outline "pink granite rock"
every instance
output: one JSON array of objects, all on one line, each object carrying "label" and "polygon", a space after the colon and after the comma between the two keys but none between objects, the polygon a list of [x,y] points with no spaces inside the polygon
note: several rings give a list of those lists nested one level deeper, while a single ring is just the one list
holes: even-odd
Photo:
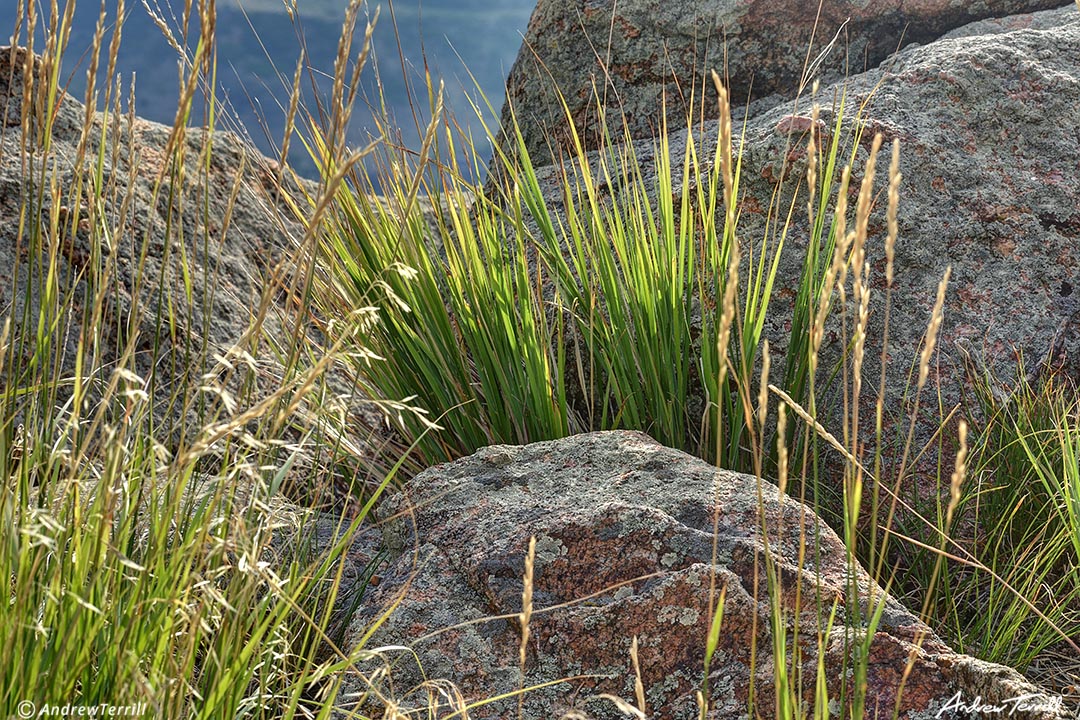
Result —
[{"label": "pink granite rock", "polygon": [[594,96],[599,95],[607,111],[609,128],[617,140],[626,132],[633,139],[655,136],[665,114],[671,127],[684,127],[691,96],[706,118],[714,116],[717,102],[708,71],[714,69],[727,74],[736,104],[763,97],[768,105],[796,95],[808,57],[812,61],[836,41],[822,61],[817,75],[827,80],[873,68],[904,45],[930,42],[952,29],[977,20],[1064,6],[1063,0],[985,0],[977,3],[952,0],[877,0],[825,0],[819,5],[811,0],[691,0],[687,2],[661,2],[657,0],[539,0],[507,83],[507,103],[502,113],[505,128],[512,103],[535,165],[543,165],[569,146],[568,125],[552,89],[557,86],[565,97],[574,126],[593,146],[600,129]]},{"label": "pink granite rock", "polygon": [[[524,681],[526,687],[571,678],[526,694],[523,718],[548,720],[574,707],[596,718],[626,717],[595,695],[605,692],[633,701],[634,689],[629,648],[636,635],[649,718],[698,718],[695,695],[702,683],[705,642],[711,616],[710,582],[727,589],[723,623],[708,682],[713,718],[745,717],[752,680],[757,691],[756,717],[773,718],[773,663],[759,506],[784,586],[785,626],[789,633],[798,628],[806,699],[812,700],[819,622],[813,599],[820,596],[827,610],[838,600],[836,623],[824,657],[830,697],[839,699],[848,642],[863,635],[867,599],[884,594],[860,567],[849,568],[842,542],[808,508],[749,476],[721,471],[689,455],[663,447],[641,433],[609,431],[519,447],[497,446],[422,473],[381,510],[385,517],[399,516],[386,527],[397,557],[354,622],[350,638],[355,643],[391,604],[397,604],[365,648],[398,645],[364,667],[369,678],[383,659],[393,665],[375,689],[409,707],[414,700],[424,704],[428,691],[409,692],[426,678],[453,682],[469,702],[515,691],[522,680],[518,667],[519,626],[513,616],[521,610],[524,559],[530,536],[537,539],[532,618]],[[868,717],[891,717],[909,656],[916,658],[899,704],[900,718],[961,717],[944,708],[955,697],[992,703],[1029,693],[1029,709],[1013,717],[1046,720],[1065,717],[1059,701],[1029,684],[1017,672],[955,653],[893,598],[886,598],[880,625],[870,647],[867,682]],[[516,697],[470,709],[474,718],[518,718]],[[369,689],[354,676],[342,697]],[[807,560],[799,562],[799,531],[808,538]],[[802,612],[794,614],[796,586],[802,589]],[[751,644],[757,639],[756,666],[751,667]],[[378,705],[362,708],[379,716]]]}]

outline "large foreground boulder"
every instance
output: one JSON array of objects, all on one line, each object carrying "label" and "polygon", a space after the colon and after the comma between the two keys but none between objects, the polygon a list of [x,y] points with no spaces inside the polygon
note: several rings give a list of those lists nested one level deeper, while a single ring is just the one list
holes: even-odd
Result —
[{"label": "large foreground boulder", "polygon": [[[398,555],[353,625],[352,640],[357,642],[385,609],[393,611],[365,647],[395,645],[365,669],[369,678],[383,660],[391,667],[374,688],[407,708],[414,700],[423,708],[429,693],[453,698],[443,681],[451,680],[470,703],[533,685],[542,687],[525,694],[523,717],[548,720],[574,707],[598,718],[622,717],[610,702],[591,698],[603,692],[635,702],[630,646],[638,638],[641,679],[650,718],[698,718],[695,693],[701,688],[712,586],[726,588],[723,622],[708,681],[713,718],[744,718],[752,683],[757,694],[756,714],[772,718],[774,671],[762,523],[783,584],[784,627],[791,634],[797,627],[804,687],[812,701],[820,624],[814,606],[819,598],[827,613],[837,601],[836,622],[822,658],[831,698],[838,700],[848,644],[865,634],[865,610],[871,599],[884,601],[884,610],[868,656],[867,707],[872,716],[890,717],[909,658],[914,659],[899,706],[901,719],[963,715],[947,709],[949,701],[996,703],[1028,695],[1015,718],[1064,718],[1060,700],[1041,693],[1014,671],[956,654],[858,567],[849,567],[843,543],[804,506],[752,477],[723,471],[634,432],[607,432],[518,447],[496,446],[418,475],[401,495],[382,507],[389,535]],[[518,669],[524,562],[530,537],[536,537],[532,616],[524,679]],[[516,696],[470,709],[476,718],[517,717]],[[800,562],[800,532],[808,541],[805,562]],[[356,680],[351,689],[361,693],[372,689]],[[426,677],[441,682],[414,691]]]},{"label": "large foreground boulder", "polygon": [[649,0],[539,0],[527,29],[524,42],[509,77],[502,122],[506,128],[513,105],[535,164],[539,165],[571,146],[556,88],[562,92],[577,131],[594,144],[601,128],[594,98],[600,96],[614,137],[621,140],[624,130],[634,139],[654,136],[665,115],[671,128],[685,127],[691,97],[696,98],[695,113],[715,118],[716,94],[707,78],[710,70],[726,71],[736,103],[772,96],[771,104],[796,95],[806,65],[835,43],[819,64],[817,76],[827,80],[873,68],[905,44],[930,42],[955,28],[976,20],[1064,6],[1063,0],[992,0],[968,3],[945,0],[858,2],[854,0],[825,0],[820,4],[803,0],[753,0],[735,3],[723,0],[660,3]]}]

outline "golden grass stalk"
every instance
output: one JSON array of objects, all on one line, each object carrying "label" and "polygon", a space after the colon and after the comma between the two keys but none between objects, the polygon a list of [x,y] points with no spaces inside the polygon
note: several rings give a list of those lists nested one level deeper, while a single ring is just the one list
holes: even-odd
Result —
[{"label": "golden grass stalk", "polygon": [[943,309],[946,292],[951,273],[951,265],[946,270],[942,279],[939,284],[936,297],[927,331],[925,343],[920,356],[919,373],[917,384],[917,390],[923,390],[929,375],[930,366],[943,320]]},{"label": "golden grass stalk", "polygon": [[888,288],[892,287],[894,279],[895,245],[898,235],[898,222],[899,188],[903,177],[899,167],[900,161],[900,143],[898,139],[894,139],[892,147],[892,158],[890,162],[887,208],[887,233],[885,245],[886,259],[886,281]]},{"label": "golden grass stalk", "polygon": [[630,653],[634,675],[635,698],[637,703],[637,708],[643,717],[647,717],[646,701],[640,666],[638,651],[639,643],[636,634],[632,640]]},{"label": "golden grass stalk", "polygon": [[533,535],[530,539],[524,567],[522,599],[522,611],[518,616],[521,632],[521,639],[519,650],[520,681],[518,700],[518,714],[519,718],[523,716],[525,668],[528,642],[530,635],[530,622],[533,608],[532,604],[536,543],[536,539]]}]

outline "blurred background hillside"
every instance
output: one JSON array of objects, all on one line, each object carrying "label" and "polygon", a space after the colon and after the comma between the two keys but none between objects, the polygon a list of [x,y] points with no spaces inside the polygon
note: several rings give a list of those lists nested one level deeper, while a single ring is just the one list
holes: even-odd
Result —
[{"label": "blurred background hillside", "polygon": [[[324,94],[329,86],[347,0],[296,0],[298,23],[291,19],[284,0],[218,0],[218,98],[228,103],[230,113],[263,152],[273,157],[280,142],[291,80],[303,41],[307,48],[309,65],[316,70],[315,83]],[[446,82],[447,104],[480,141],[484,130],[470,107],[466,94],[478,102],[477,84],[498,114],[504,98],[506,78],[518,50],[535,0],[397,0],[392,5],[408,76],[422,92],[425,54],[433,76]],[[184,0],[128,0],[118,67],[126,88],[134,72],[138,115],[168,124],[175,116],[178,83],[177,56],[150,14],[158,14],[179,38]],[[364,12],[373,16],[377,4],[383,6],[373,41],[386,105],[407,146],[418,146],[418,136],[403,77],[389,2],[369,0]],[[86,51],[90,48],[100,8],[100,0],[78,0],[64,70],[69,92],[82,99],[85,87]],[[356,109],[349,137],[351,144],[362,145],[373,126],[369,109],[361,102]],[[290,160],[303,174],[313,177],[316,169],[302,148],[295,145]],[[1,0],[0,26],[15,31],[17,2]],[[377,102],[375,66],[370,63],[363,75],[364,94],[372,102]],[[106,30],[106,44],[117,15],[117,0],[104,0],[110,26]],[[307,107],[314,107],[310,80],[305,82]],[[414,106],[427,109],[426,91]],[[48,2],[37,5],[47,22]],[[202,122],[202,111],[193,114],[193,123]],[[20,42],[25,42],[25,27],[20,34]]]}]

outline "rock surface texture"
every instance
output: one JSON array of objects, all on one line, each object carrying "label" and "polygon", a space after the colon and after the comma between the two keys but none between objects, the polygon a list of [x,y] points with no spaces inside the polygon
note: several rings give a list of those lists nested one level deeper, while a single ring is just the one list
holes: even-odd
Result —
[{"label": "rock surface texture", "polygon": [[[255,348],[268,338],[286,339],[281,305],[272,301],[261,333],[248,333],[268,278],[304,232],[303,224],[293,221],[283,199],[274,195],[276,165],[252,150],[232,133],[189,129],[183,141],[184,173],[175,172],[166,155],[172,128],[123,113],[90,113],[87,146],[79,148],[87,113],[84,105],[62,92],[48,134],[49,151],[44,161],[44,131],[37,116],[28,124],[29,138],[23,132],[26,50],[0,47],[0,305],[13,310],[12,346],[16,352],[33,353],[35,345],[22,342],[35,334],[47,265],[43,260],[51,232],[59,238],[58,293],[81,298],[88,291],[102,294],[104,315],[84,338],[84,347],[98,353],[94,367],[112,368],[123,354],[129,338],[136,334],[134,369],[160,399],[169,397],[175,382],[225,370],[212,359],[237,345],[265,359]],[[55,318],[54,351],[66,376],[74,373],[84,313],[67,313]],[[88,184],[104,137],[100,192],[92,193]],[[258,376],[273,388],[275,369],[262,360]],[[91,226],[106,228],[95,236],[108,238],[92,247]],[[33,199],[38,186],[45,185],[43,200]],[[194,365],[191,357],[209,357],[209,363]],[[24,219],[19,215],[24,204],[30,211]],[[176,410],[157,407],[158,415]]]},{"label": "rock surface texture", "polygon": [[768,104],[796,95],[806,67],[835,41],[814,75],[827,81],[873,68],[903,45],[931,42],[950,30],[976,20],[1060,7],[1063,0],[986,0],[981,2],[880,0],[825,0],[820,4],[801,0],[694,0],[674,3],[646,0],[539,0],[507,83],[507,103],[502,114],[505,128],[510,117],[509,104],[514,107],[535,165],[541,165],[572,145],[565,129],[565,115],[553,88],[561,89],[576,129],[593,143],[600,129],[595,98],[600,96],[614,138],[622,139],[624,130],[634,139],[654,136],[664,114],[671,128],[684,127],[691,96],[697,98],[695,116],[716,117],[716,95],[707,73],[714,69],[728,76],[736,104],[747,103],[752,95]]},{"label": "rock surface texture", "polygon": [[[848,109],[867,105],[857,121],[849,114],[841,138],[840,163],[854,157],[849,208],[853,207],[873,134],[883,134],[886,150],[878,160],[878,201],[870,221],[868,251],[872,291],[865,381],[876,387],[885,309],[885,173],[892,139],[901,142],[899,230],[886,374],[886,424],[904,433],[911,406],[911,362],[917,359],[941,277],[952,266],[938,355],[920,413],[916,448],[941,425],[935,394],[940,391],[946,414],[966,397],[965,352],[990,369],[1006,395],[1015,384],[1020,355],[1026,372],[1053,370],[1080,381],[1080,137],[1072,119],[1080,115],[1080,13],[1074,4],[1065,8],[972,23],[926,45],[904,49],[882,67],[820,89],[825,125],[833,127],[832,101],[846,88]],[[770,198],[777,183],[784,182],[777,206],[787,210],[797,183],[805,182],[807,133],[790,132],[810,110],[787,101],[747,120],[743,158],[739,234],[744,244],[760,245]],[[790,335],[791,305],[803,266],[808,233],[805,209],[794,213],[764,334],[778,357]],[[562,205],[561,169],[551,166],[539,172],[549,207],[557,211]],[[673,135],[670,150],[676,187],[681,183],[686,131]],[[693,137],[706,157],[717,144],[718,124],[707,121]],[[839,332],[826,333],[825,352],[834,361],[841,348]],[[637,158],[653,158],[657,151],[653,139],[634,143]],[[873,418],[873,391],[864,392],[864,418]],[[850,135],[856,121],[863,125],[862,141],[854,147]],[[646,186],[653,186],[655,162],[644,166]],[[805,208],[805,193],[794,207]]]},{"label": "rock surface texture", "polygon": [[[745,717],[750,681],[755,680],[760,717],[772,717],[774,672],[766,584],[754,582],[763,561],[758,504],[783,583],[782,603],[789,632],[798,624],[803,676],[811,692],[817,659],[814,597],[829,607],[838,600],[836,624],[823,656],[832,697],[838,697],[845,643],[863,632],[860,606],[883,592],[859,567],[849,577],[843,544],[808,508],[749,476],[726,472],[632,432],[607,432],[518,447],[496,446],[418,475],[385,512],[402,514],[389,525],[397,554],[369,606],[354,623],[354,640],[375,618],[379,608],[401,601],[365,648],[411,640],[409,650],[388,650],[395,697],[408,706],[408,691],[425,677],[451,679],[469,701],[565,678],[570,680],[527,693],[523,717],[549,720],[574,707],[596,718],[622,717],[610,702],[591,698],[604,692],[634,702],[631,638],[638,637],[641,676],[650,718],[698,718],[695,696],[701,685],[705,641],[711,616],[710,587],[726,588],[723,624],[709,679],[713,718]],[[1011,670],[951,652],[927,627],[892,599],[886,599],[880,626],[870,645],[867,706],[872,716],[890,716],[908,657],[916,658],[900,704],[900,718],[933,718],[955,694],[992,703],[1032,692],[1028,708],[1014,717],[1064,718],[1062,707]],[[519,626],[514,616],[521,611],[524,561],[530,536],[536,536],[533,611],[524,679],[518,671]],[[471,709],[471,718],[517,717],[517,699],[512,698]],[[820,565],[799,562],[799,531],[820,539]],[[792,615],[798,585],[804,605],[797,622]],[[749,663],[756,638],[756,669]],[[422,701],[426,690],[410,696]],[[851,595],[852,577],[859,597]]]}]

